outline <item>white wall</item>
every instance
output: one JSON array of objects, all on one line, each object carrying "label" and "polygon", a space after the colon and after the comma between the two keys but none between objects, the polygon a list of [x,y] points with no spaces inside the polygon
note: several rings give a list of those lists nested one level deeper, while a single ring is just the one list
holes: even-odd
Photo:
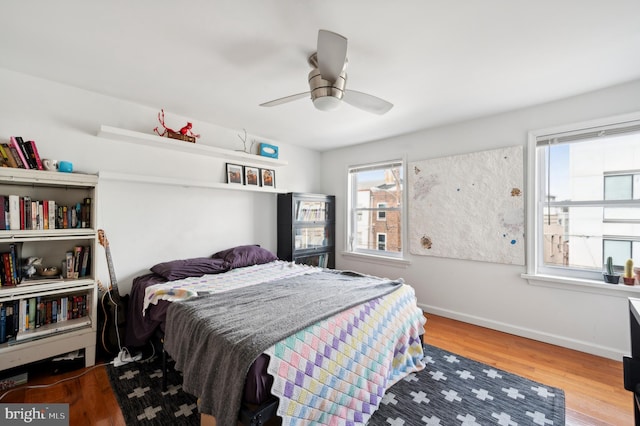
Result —
[{"label": "white wall", "polygon": [[[147,272],[154,263],[182,258],[210,255],[219,250],[241,244],[257,244],[276,252],[276,198],[274,194],[117,181],[100,178],[97,227],[103,228],[109,241],[115,270],[121,292],[128,293],[133,277]],[[224,160],[113,141],[95,136],[101,124],[147,133],[158,125],[157,114],[162,106],[151,108],[0,69],[0,140],[8,141],[9,136],[21,136],[27,140],[35,140],[41,157],[72,161],[75,170],[93,173],[103,171],[217,182],[224,182]],[[290,164],[276,170],[276,185],[288,190],[316,192],[320,190],[320,153],[261,138],[250,134],[249,139],[253,138],[280,146],[280,157]],[[238,136],[243,130],[228,129],[202,122],[193,122],[195,132],[202,135],[197,143],[232,149],[243,149]],[[97,252],[98,277],[105,283],[109,282],[104,253]],[[187,122],[187,118],[172,115],[166,111],[166,125],[179,129]],[[246,128],[250,132],[252,123],[247,123]]]},{"label": "white wall", "polygon": [[[406,254],[411,264],[407,267],[361,261],[337,253],[337,268],[359,270],[381,276],[402,277],[415,287],[419,304],[429,312],[620,360],[621,355],[629,353],[628,305],[625,293],[616,297],[531,285],[519,275],[525,271],[525,267]],[[528,131],[633,112],[640,111],[640,80],[631,83],[539,106],[347,148],[325,152],[322,156],[322,190],[336,195],[338,252],[345,247],[346,196],[347,166],[404,157],[408,162],[517,145],[526,146]]]}]

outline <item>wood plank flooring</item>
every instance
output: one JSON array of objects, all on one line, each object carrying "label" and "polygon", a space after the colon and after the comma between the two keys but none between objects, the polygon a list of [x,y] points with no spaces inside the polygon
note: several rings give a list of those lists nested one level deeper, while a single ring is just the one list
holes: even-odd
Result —
[{"label": "wood plank flooring", "polygon": [[[461,355],[546,384],[562,388],[565,392],[566,404],[566,422],[567,426],[633,425],[632,395],[623,388],[622,363],[487,329],[433,315],[427,314],[425,342]],[[21,388],[8,394],[1,402],[52,403],[70,403],[70,425],[122,426],[125,422],[112,390],[104,366],[91,369],[84,369],[53,376],[45,372],[30,380],[29,385],[48,384],[83,373],[80,377],[48,387],[34,388]]]},{"label": "wood plank flooring", "polygon": [[592,426],[603,425],[633,425],[633,411],[632,394],[624,389],[622,363],[576,351],[432,315],[427,314],[427,323],[425,327],[425,342],[441,348],[536,381],[560,388],[565,391],[566,416],[566,426],[586,425]]}]

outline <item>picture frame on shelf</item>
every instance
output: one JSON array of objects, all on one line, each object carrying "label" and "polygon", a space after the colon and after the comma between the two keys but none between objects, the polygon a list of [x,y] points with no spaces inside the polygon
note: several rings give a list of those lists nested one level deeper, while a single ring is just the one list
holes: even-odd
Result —
[{"label": "picture frame on shelf", "polygon": [[252,186],[260,186],[260,169],[256,167],[244,166],[244,179],[245,185]]},{"label": "picture frame on shelf", "polygon": [[271,169],[260,169],[261,185],[261,186],[266,187],[275,188],[275,170]]},{"label": "picture frame on shelf", "polygon": [[244,181],[243,166],[241,165],[230,163],[226,163],[226,173],[227,183],[233,185],[243,185]]}]

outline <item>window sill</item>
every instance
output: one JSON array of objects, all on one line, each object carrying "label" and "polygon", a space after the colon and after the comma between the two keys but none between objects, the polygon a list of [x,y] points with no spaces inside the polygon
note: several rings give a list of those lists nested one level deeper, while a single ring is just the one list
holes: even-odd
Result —
[{"label": "window sill", "polygon": [[384,263],[393,266],[404,267],[404,268],[408,267],[412,263],[408,260],[403,258],[396,258],[367,254],[348,252],[341,252],[341,255],[345,257],[360,261],[379,264]]},{"label": "window sill", "polygon": [[566,290],[608,295],[608,296],[625,298],[632,297],[640,297],[640,285],[630,286],[622,283],[616,284],[609,284],[602,281],[554,276],[550,275],[528,274],[521,274],[522,278],[527,279],[530,285],[541,286]]}]

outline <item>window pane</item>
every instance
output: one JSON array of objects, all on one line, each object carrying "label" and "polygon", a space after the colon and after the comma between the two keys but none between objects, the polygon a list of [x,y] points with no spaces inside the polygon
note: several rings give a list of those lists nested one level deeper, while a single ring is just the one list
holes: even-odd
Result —
[{"label": "window pane", "polygon": [[333,245],[333,241],[327,237],[332,234],[330,226],[311,226],[307,227],[296,227],[294,240],[296,249],[322,248]]},{"label": "window pane", "polygon": [[[609,256],[613,256],[615,265],[623,265],[626,260],[631,257],[632,242],[637,245],[640,241],[640,223],[628,223],[624,222],[606,223],[602,220],[604,207],[556,207],[549,210],[550,214],[545,214],[543,226],[543,261],[545,266],[562,266],[583,270],[602,271],[604,260]],[[615,240],[616,236],[627,241]],[[635,209],[636,218],[639,213],[639,209]],[[640,256],[640,252],[633,255]]]},{"label": "window pane", "polygon": [[383,165],[378,168],[371,167],[364,171],[351,171],[351,190],[356,192],[351,197],[352,203],[350,216],[352,223],[350,223],[350,250],[355,251],[369,251],[382,252],[392,255],[402,254],[402,234],[401,213],[403,198],[403,168],[396,163],[392,166]]},{"label": "window pane", "polygon": [[[611,200],[630,199],[633,194],[634,199],[640,199],[640,133],[620,136],[605,137],[570,143],[546,145],[539,146],[544,150],[545,157],[543,182],[545,191],[552,201],[562,201],[569,200],[574,201]],[[606,176],[603,182],[606,173],[628,170],[634,171],[624,175]]]},{"label": "window pane", "polygon": [[620,241],[604,240],[604,248],[603,265],[609,256],[611,256],[613,261],[613,265],[618,269],[623,268],[627,260],[627,259],[631,258],[631,251],[632,243],[629,241]]},{"label": "window pane", "polygon": [[605,192],[605,200],[630,200],[632,196],[632,175],[622,175],[618,176],[605,176],[604,180]]},{"label": "window pane", "polygon": [[542,205],[542,234],[537,237],[538,244],[542,249],[542,258],[538,265],[545,271],[565,275],[598,279],[608,256],[613,258],[614,264],[620,269],[629,258],[640,259],[640,204],[621,207],[614,205],[605,206],[605,202],[636,200],[640,199],[640,134],[632,133],[557,144],[538,146],[544,166],[541,170],[541,191],[538,200]]}]

